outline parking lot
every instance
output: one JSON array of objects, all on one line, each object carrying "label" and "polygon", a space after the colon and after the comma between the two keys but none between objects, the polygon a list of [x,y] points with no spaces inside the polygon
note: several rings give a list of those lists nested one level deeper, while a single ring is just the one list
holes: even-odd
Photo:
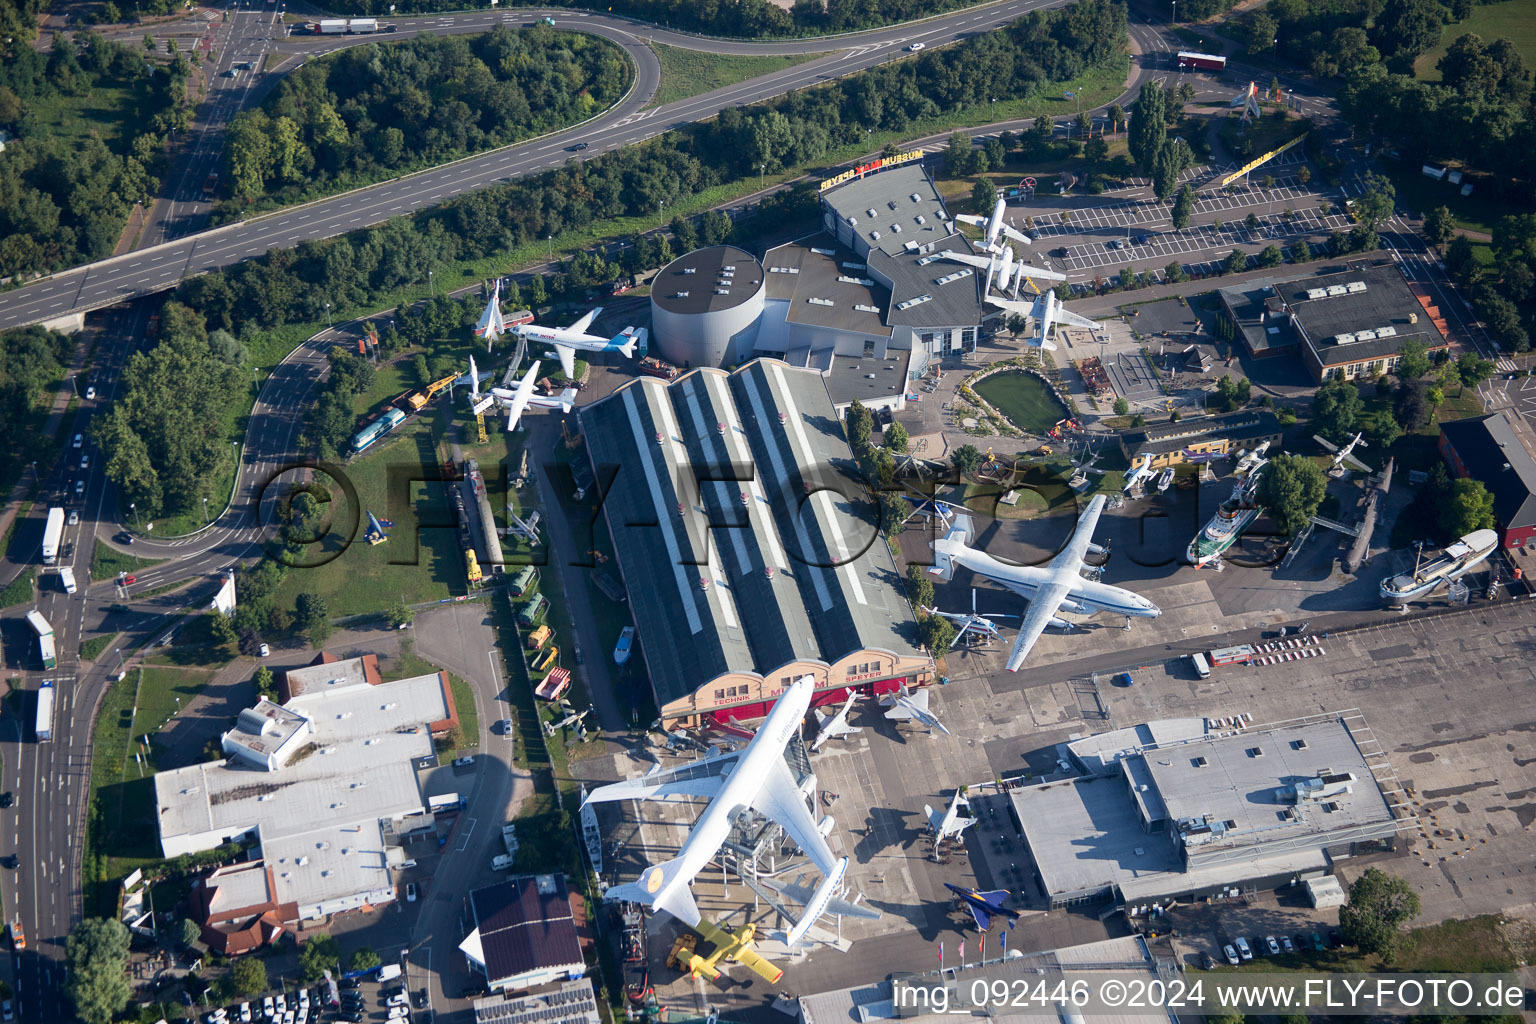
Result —
[{"label": "parking lot", "polygon": [[[203,1024],[309,1024],[323,1020],[337,1020],[360,1024],[365,1021],[395,1021],[406,1024],[431,1021],[424,988],[413,994],[407,991],[397,971],[385,971],[397,975],[384,983],[369,979],[342,979],[335,983],[324,981],[316,985],[281,992],[204,1011],[198,1015]],[[413,1003],[416,1009],[425,1012],[413,1013]]]}]

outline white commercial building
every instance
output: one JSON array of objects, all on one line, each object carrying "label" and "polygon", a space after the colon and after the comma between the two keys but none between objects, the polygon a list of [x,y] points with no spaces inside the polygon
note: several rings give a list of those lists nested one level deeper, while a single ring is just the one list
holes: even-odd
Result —
[{"label": "white commercial building", "polygon": [[401,820],[427,812],[416,771],[436,764],[433,735],[458,720],[443,672],[383,684],[364,668],[365,659],[320,664],[289,675],[324,675],[324,680],[289,680],[290,699],[282,706],[265,700],[241,713],[236,726],[221,738],[228,759],[160,773],[155,777],[158,828],[163,854],[168,858],[251,837],[259,841],[262,860],[273,869],[278,902],[296,904],[300,921],[391,901],[396,898],[386,837],[399,833]]}]

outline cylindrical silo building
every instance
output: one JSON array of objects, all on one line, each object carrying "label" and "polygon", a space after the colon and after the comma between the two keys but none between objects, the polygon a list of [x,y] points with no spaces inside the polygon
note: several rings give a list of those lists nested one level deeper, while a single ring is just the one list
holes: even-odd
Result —
[{"label": "cylindrical silo building", "polygon": [[751,358],[765,301],[764,268],[754,256],[734,246],[722,245],[695,250],[674,260],[659,272],[651,283],[652,331],[656,350],[663,360],[683,368],[703,366],[723,367],[739,364]]}]

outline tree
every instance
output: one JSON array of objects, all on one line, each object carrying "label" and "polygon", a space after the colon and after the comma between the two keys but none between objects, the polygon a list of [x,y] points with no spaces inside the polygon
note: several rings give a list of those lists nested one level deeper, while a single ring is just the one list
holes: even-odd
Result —
[{"label": "tree", "polygon": [[997,200],[997,189],[984,178],[978,178],[973,185],[971,192],[972,207],[976,214],[983,217],[989,216]]},{"label": "tree", "polygon": [[964,132],[957,131],[950,134],[945,152],[945,163],[951,174],[958,176],[968,175],[972,173],[977,162],[977,153],[973,146],[971,136]]},{"label": "tree", "polygon": [[686,252],[692,251],[698,247],[698,235],[691,221],[680,216],[674,216],[669,226],[672,235],[678,246],[679,250]]},{"label": "tree", "polygon": [[232,619],[220,612],[215,611],[208,613],[210,632],[217,644],[227,644],[232,643],[238,638]]},{"label": "tree", "polygon": [[1121,126],[1126,121],[1125,112],[1119,103],[1114,103],[1109,106],[1106,113],[1111,123],[1112,131],[1118,132]]},{"label": "tree", "polygon": [[1166,97],[1160,83],[1149,81],[1143,84],[1134,105],[1134,114],[1128,136],[1128,145],[1132,156],[1143,173],[1150,175],[1156,158],[1166,138]]},{"label": "tree", "polygon": [[180,918],[177,922],[174,929],[168,931],[168,937],[176,948],[183,951],[190,948],[201,939],[201,927],[188,918]]},{"label": "tree", "polygon": [[1439,206],[1430,211],[1426,216],[1424,224],[1424,234],[1430,242],[1437,245],[1446,243],[1454,235],[1455,221],[1451,212],[1446,206]]},{"label": "tree", "polygon": [[1390,961],[1394,953],[1402,925],[1416,917],[1421,909],[1420,900],[1407,881],[1374,868],[1369,868],[1350,886],[1348,900],[1340,909],[1339,924],[1345,941],[1367,954],[1375,953]]},{"label": "tree", "polygon": [[1269,268],[1281,265],[1285,258],[1278,246],[1271,244],[1263,249],[1258,255],[1258,266],[1265,268]]},{"label": "tree", "polygon": [[1159,201],[1164,201],[1174,193],[1180,174],[1193,163],[1193,155],[1187,145],[1181,138],[1164,140],[1153,162],[1152,174],[1154,194]]},{"label": "tree", "polygon": [[1359,224],[1374,232],[1378,226],[1392,217],[1395,207],[1395,188],[1389,179],[1376,173],[1368,173],[1364,179],[1362,191],[1355,201],[1354,214]]},{"label": "tree", "polygon": [[956,449],[951,455],[952,463],[961,476],[966,477],[970,476],[981,466],[983,459],[983,454],[973,444],[966,444]]},{"label": "tree", "polygon": [[1255,212],[1250,211],[1244,218],[1244,225],[1250,232],[1255,231],[1260,227],[1260,220]]},{"label": "tree", "polygon": [[68,969],[67,993],[74,1005],[77,1016],[87,1024],[107,1024],[127,1006],[132,994],[125,969],[131,940],[129,930],[117,920],[89,918],[81,921],[71,929],[66,942]]},{"label": "tree", "polygon": [[1402,431],[1394,417],[1385,409],[1378,409],[1360,420],[1360,428],[1369,444],[1378,449],[1386,449],[1402,436]]},{"label": "tree", "polygon": [[1084,146],[1084,157],[1090,165],[1096,167],[1104,162],[1109,156],[1109,143],[1100,135],[1088,139]]},{"label": "tree", "polygon": [[1442,32],[1444,8],[1434,0],[1387,0],[1381,14],[1377,16],[1370,32],[1370,41],[1393,66],[1405,72],[1410,70],[1413,59],[1438,45]]},{"label": "tree", "polygon": [[1430,400],[1427,385],[1421,381],[1404,381],[1397,387],[1394,399],[1394,414],[1399,424],[1405,432],[1413,432],[1428,424],[1434,413],[1434,407]]},{"label": "tree", "polygon": [[1455,365],[1458,378],[1462,387],[1475,387],[1492,376],[1496,369],[1495,364],[1472,351],[1466,351],[1458,358]]},{"label": "tree", "polygon": [[1400,381],[1417,381],[1430,371],[1430,363],[1425,344],[1416,340],[1410,340],[1403,343],[1393,373]]},{"label": "tree", "polygon": [[398,629],[413,622],[414,616],[414,610],[402,600],[400,600],[391,605],[387,613],[387,620],[392,628]]},{"label": "tree", "polygon": [[314,646],[321,647],[332,631],[325,598],[313,592],[301,592],[296,599],[296,622],[298,629],[306,634]]},{"label": "tree", "polygon": [[299,964],[302,976],[306,983],[312,983],[319,980],[327,969],[336,974],[340,966],[340,946],[336,939],[327,935],[316,935],[301,944],[299,948]]},{"label": "tree", "polygon": [[347,971],[352,972],[372,970],[380,966],[382,961],[378,953],[368,947],[360,947],[351,954],[347,962]]},{"label": "tree", "polygon": [[899,454],[907,452],[909,445],[909,435],[907,430],[901,423],[893,423],[884,430],[883,437],[885,445],[891,452]]},{"label": "tree", "polygon": [[1172,223],[1176,230],[1183,230],[1189,224],[1195,203],[1195,197],[1193,189],[1186,183],[1180,187],[1176,196],[1172,212]]},{"label": "tree", "polygon": [[1247,264],[1247,257],[1242,251],[1234,248],[1225,260],[1223,265],[1226,273],[1238,273],[1245,269]]},{"label": "tree", "polygon": [[1315,257],[1311,245],[1303,238],[1298,238],[1291,248],[1291,257],[1294,262],[1299,263],[1309,262]]},{"label": "tree", "polygon": [[1130,408],[1128,401],[1123,397],[1117,397],[1114,403],[1113,410],[1116,416],[1125,416],[1129,414]]},{"label": "tree", "polygon": [[869,446],[874,422],[872,413],[860,402],[856,400],[850,406],[845,418],[849,442],[856,455]]},{"label": "tree", "polygon": [[229,976],[236,994],[249,997],[257,995],[267,990],[269,986],[265,962],[254,956],[247,955],[236,959],[231,968]]},{"label": "tree", "polygon": [[934,586],[930,577],[924,566],[916,564],[910,564],[907,569],[906,576],[909,597],[915,607],[931,606],[934,598]]},{"label": "tree", "polygon": [[937,657],[949,650],[955,639],[957,631],[952,623],[946,618],[936,615],[922,615],[918,623],[921,642],[933,656]]},{"label": "tree", "polygon": [[1279,27],[1274,17],[1265,10],[1260,9],[1248,17],[1240,27],[1240,34],[1245,42],[1248,55],[1255,55],[1269,49],[1274,45]]},{"label": "tree", "polygon": [[1259,504],[1266,508],[1271,518],[1283,534],[1292,535],[1303,527],[1321,504],[1326,490],[1326,479],[1321,468],[1309,459],[1299,455],[1279,454],[1271,459],[1259,481],[1256,498]]},{"label": "tree", "polygon": [[1461,478],[1453,482],[1449,499],[1439,505],[1439,524],[1444,537],[1461,537],[1476,530],[1493,528],[1495,524],[1493,497],[1483,482],[1475,479]]},{"label": "tree", "polygon": [[146,33],[143,38],[143,46],[145,50],[152,53],[156,48],[156,44],[152,36],[152,35]]},{"label": "tree", "polygon": [[269,700],[275,700],[278,695],[273,674],[271,670],[265,666],[261,666],[255,674],[254,681],[259,695],[265,697]]}]

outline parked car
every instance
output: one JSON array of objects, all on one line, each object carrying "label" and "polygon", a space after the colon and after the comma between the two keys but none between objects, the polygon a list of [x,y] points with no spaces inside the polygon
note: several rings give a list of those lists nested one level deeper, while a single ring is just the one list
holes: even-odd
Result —
[{"label": "parked car", "polygon": [[457,770],[464,769],[473,769],[475,762],[474,755],[468,755],[455,759],[452,763],[452,767]]},{"label": "parked car", "polygon": [[78,498],[83,495],[85,488],[85,480],[77,480],[75,486],[75,494]]},{"label": "parked car", "polygon": [[418,1009],[425,1009],[428,1004],[428,989],[424,987],[417,990],[413,998],[414,1006]]},{"label": "parked car", "polygon": [[126,545],[131,545],[135,542],[132,534],[127,531],[121,531],[113,537],[114,541]]},{"label": "parked car", "polygon": [[260,657],[265,658],[270,656],[270,646],[264,642],[258,646],[258,653]]},{"label": "parked car", "polygon": [[396,1005],[390,1007],[387,1014],[387,1019],[392,1020],[405,1018],[409,1016],[410,1010],[408,1006],[404,1005]]},{"label": "parked car", "polygon": [[1344,943],[1341,933],[1335,929],[1329,931],[1327,941],[1329,949],[1339,949],[1343,947]]},{"label": "parked car", "polygon": [[0,795],[0,808],[10,808],[14,802],[14,797],[12,791],[6,791]]},{"label": "parked car", "polygon": [[1234,941],[1238,952],[1242,961],[1249,961],[1253,959],[1253,952],[1247,941],[1244,937],[1238,937]]},{"label": "parked car", "polygon": [[1134,244],[1138,246],[1143,246],[1148,244],[1150,240],[1149,236],[1145,234],[1140,234],[1134,240]]},{"label": "parked car", "polygon": [[249,1002],[242,1002],[239,1009],[239,1018],[243,1024],[248,1024],[253,1019]]},{"label": "parked car", "polygon": [[78,525],[79,519],[79,511],[71,508],[67,520],[69,526]]},{"label": "parked car", "polygon": [[1230,964],[1235,966],[1240,964],[1239,956],[1231,943],[1224,944],[1223,951],[1226,961]]},{"label": "parked car", "polygon": [[406,887],[406,897],[408,902],[415,902],[417,899],[417,885],[413,882],[409,882]]},{"label": "parked car", "polygon": [[89,465],[89,458],[88,454],[82,454],[80,461],[80,469],[86,469]]},{"label": "parked car", "polygon": [[96,397],[96,389],[92,386],[88,386],[85,393],[85,398],[88,400],[94,400]]},{"label": "parked car", "polygon": [[1323,952],[1326,948],[1325,943],[1321,935],[1314,931],[1310,936],[1310,944],[1312,949],[1318,952]]},{"label": "parked car", "polygon": [[83,443],[83,434],[77,433],[74,437],[72,443],[72,447],[76,449],[80,448]]},{"label": "parked car", "polygon": [[1264,948],[1266,948],[1269,955],[1274,956],[1279,954],[1281,950],[1275,937],[1271,936],[1265,936],[1263,940]]},{"label": "parked car", "polygon": [[1296,948],[1289,936],[1282,936],[1280,940],[1283,951],[1288,954],[1296,952]]},{"label": "parked car", "polygon": [[386,1005],[391,1007],[402,1006],[406,1005],[408,1001],[408,996],[403,992],[399,992],[387,998]]},{"label": "parked car", "polygon": [[14,1019],[14,1008],[12,999],[7,998],[0,1002],[0,1020],[6,1021],[10,1021]]},{"label": "parked car", "polygon": [[1205,951],[1201,951],[1199,958],[1199,964],[1202,970],[1212,970],[1215,966],[1215,961],[1209,953]]}]

